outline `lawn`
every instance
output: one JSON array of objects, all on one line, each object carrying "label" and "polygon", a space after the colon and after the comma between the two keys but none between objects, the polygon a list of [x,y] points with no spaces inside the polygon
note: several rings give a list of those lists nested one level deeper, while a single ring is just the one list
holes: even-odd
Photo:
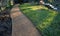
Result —
[{"label": "lawn", "polygon": [[40,32],[42,36],[60,36],[60,12],[59,12],[49,9],[46,7],[42,5],[33,5],[26,3],[24,4],[23,4],[19,6],[21,11],[22,11],[22,13],[28,17],[35,26],[39,31]]}]

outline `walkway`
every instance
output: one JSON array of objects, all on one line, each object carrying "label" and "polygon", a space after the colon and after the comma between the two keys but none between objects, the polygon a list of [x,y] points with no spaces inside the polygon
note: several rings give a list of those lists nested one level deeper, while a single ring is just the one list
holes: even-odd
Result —
[{"label": "walkway", "polygon": [[18,4],[14,6],[11,11],[12,23],[12,36],[41,36],[37,30],[31,22],[30,20],[29,22],[29,20],[26,16],[21,13],[21,11],[19,11],[19,9]]}]

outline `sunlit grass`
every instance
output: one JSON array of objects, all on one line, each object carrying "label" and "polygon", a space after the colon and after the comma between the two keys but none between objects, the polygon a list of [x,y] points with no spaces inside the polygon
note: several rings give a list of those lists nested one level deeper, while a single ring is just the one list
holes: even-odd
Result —
[{"label": "sunlit grass", "polygon": [[48,8],[43,7],[45,6],[30,6],[32,7],[28,7],[26,8],[31,8],[31,10],[39,10],[43,8],[48,9]]},{"label": "sunlit grass", "polygon": [[[40,32],[41,32],[43,36],[60,36],[59,32],[60,32],[59,28],[60,28],[59,26],[60,16],[59,17],[60,13],[57,12],[53,10],[51,10],[44,6],[40,5],[36,5],[26,4],[22,4],[24,5],[20,5],[20,8],[22,12],[23,13],[31,20],[36,27],[37,28],[38,28]],[[58,33],[58,34],[57,35],[57,33]]]}]

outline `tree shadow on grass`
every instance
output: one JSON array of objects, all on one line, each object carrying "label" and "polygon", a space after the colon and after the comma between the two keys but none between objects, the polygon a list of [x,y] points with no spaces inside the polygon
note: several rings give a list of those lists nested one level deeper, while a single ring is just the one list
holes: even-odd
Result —
[{"label": "tree shadow on grass", "polygon": [[[44,19],[46,20],[41,23],[40,26],[37,27],[37,29],[42,33],[42,36],[60,36],[60,12],[55,12],[53,14],[55,13],[55,15],[53,15],[51,14],[49,17],[47,17],[47,19],[43,18]],[[50,19],[49,21],[48,18]],[[56,14],[56,13],[58,13]],[[52,20],[50,21],[50,20]],[[46,22],[47,21],[47,23]],[[44,26],[46,26],[44,27]],[[52,12],[51,12],[52,13]],[[45,15],[44,16],[45,16]],[[51,17],[51,18],[50,17]]]},{"label": "tree shadow on grass", "polygon": [[51,27],[51,28],[55,28],[53,30],[53,36],[60,36],[60,12],[58,12],[57,16],[54,18],[51,24],[52,24]]},{"label": "tree shadow on grass", "polygon": [[41,9],[37,10],[32,10],[31,8],[27,8],[23,10],[22,10],[24,14],[25,15],[29,18],[38,30],[39,31],[41,32],[39,33],[43,35],[41,36],[60,36],[60,31],[59,30],[60,26],[59,28],[60,24],[59,26],[60,22],[60,13],[52,10]]},{"label": "tree shadow on grass", "polygon": [[0,36],[11,36],[12,34],[12,20],[10,14],[10,10],[12,9],[8,9],[0,13]]}]

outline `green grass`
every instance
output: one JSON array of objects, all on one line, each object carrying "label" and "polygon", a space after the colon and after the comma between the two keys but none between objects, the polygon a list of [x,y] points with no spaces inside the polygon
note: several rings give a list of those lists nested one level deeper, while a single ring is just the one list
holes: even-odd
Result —
[{"label": "green grass", "polygon": [[22,12],[23,13],[31,20],[36,27],[38,30],[39,28],[39,30],[42,35],[43,36],[60,36],[60,13],[53,10],[51,10],[41,5],[33,5],[25,3],[26,4],[23,4],[19,6]]}]

